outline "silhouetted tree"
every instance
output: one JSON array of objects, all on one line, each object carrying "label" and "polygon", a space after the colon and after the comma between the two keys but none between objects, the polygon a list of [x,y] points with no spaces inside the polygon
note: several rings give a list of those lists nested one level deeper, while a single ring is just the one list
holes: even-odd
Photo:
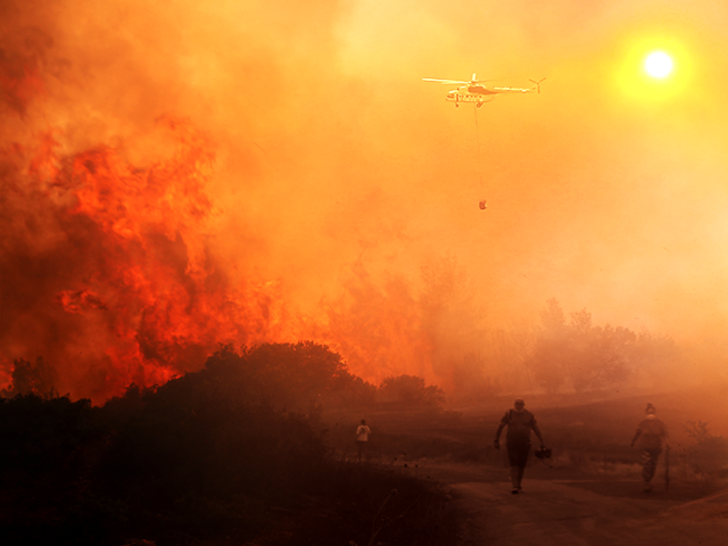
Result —
[{"label": "silhouetted tree", "polygon": [[[226,345],[208,360],[205,368],[152,388],[129,387],[124,395],[110,400],[102,408],[92,407],[88,399],[72,403],[68,397],[41,398],[33,393],[0,399],[0,489],[4,503],[0,529],[4,544],[126,544],[134,537],[143,537],[161,544],[189,544],[224,535],[237,543],[249,543],[287,518],[271,516],[270,506],[291,506],[290,515],[303,506],[328,506],[336,517],[342,514],[370,527],[372,516],[340,507],[352,506],[352,499],[370,498],[393,476],[370,472],[360,476],[333,462],[324,441],[324,432],[296,409],[312,399],[331,399],[332,393],[371,392],[372,386],[349,374],[339,357],[320,344],[267,344],[237,353]],[[391,383],[395,390],[410,402],[429,403],[441,399],[438,387],[425,387],[421,378],[405,377]],[[397,507],[399,513],[418,511],[424,492],[420,486]],[[397,540],[430,531],[405,529]],[[335,541],[350,537],[352,526],[347,524]],[[312,528],[301,516],[298,527]]]},{"label": "silhouetted tree", "polygon": [[541,313],[543,329],[537,338],[531,355],[528,359],[528,364],[538,382],[548,391],[556,391],[568,385],[577,391],[591,390],[622,384],[633,375],[645,356],[645,348],[639,346],[639,337],[627,328],[607,326],[601,327],[593,326],[591,314],[584,309],[570,315],[570,323],[566,323],[560,305],[552,298]]},{"label": "silhouetted tree", "polygon": [[12,383],[9,389],[0,391],[0,396],[12,397],[18,394],[34,394],[43,398],[49,398],[59,395],[56,386],[58,378],[56,368],[39,356],[34,362],[29,361],[21,358],[14,360],[14,366],[12,374]]},{"label": "silhouetted tree", "polygon": [[291,344],[264,344],[250,348],[244,348],[241,354],[236,353],[232,346],[224,346],[207,360],[205,367],[206,373],[223,374],[230,379],[230,384],[224,389],[244,390],[249,401],[266,401],[276,408],[294,412],[309,413],[324,401],[338,388],[352,382],[346,380],[350,375],[339,354],[332,352],[327,346],[308,341]]},{"label": "silhouetted tree", "polygon": [[568,335],[563,310],[555,298],[548,300],[546,306],[541,312],[542,330],[534,342],[531,355],[526,358],[526,367],[531,370],[536,382],[549,392],[554,392],[559,390],[565,382],[567,375],[567,364],[564,352],[568,345]]},{"label": "silhouetted tree", "polygon": [[526,361],[526,366],[531,370],[536,381],[539,384],[548,392],[556,392],[561,388],[565,381],[566,377],[564,353],[564,343],[562,339],[543,336],[537,339],[534,345],[532,354]]},{"label": "silhouetted tree", "polygon": [[608,325],[604,327],[580,328],[576,326],[569,332],[568,345],[564,351],[569,377],[575,390],[580,391],[595,389],[621,384],[627,380],[633,371],[636,334],[622,327],[614,328]]},{"label": "silhouetted tree", "polygon": [[566,325],[564,312],[561,306],[555,298],[552,298],[547,301],[545,308],[541,312],[541,319],[543,327],[548,331],[553,332],[557,332],[564,329]]},{"label": "silhouetted tree", "polygon": [[426,387],[424,378],[404,374],[396,377],[389,377],[384,379],[379,388],[379,395],[378,397],[381,401],[398,403],[408,406],[420,406],[437,407],[441,406],[444,401],[444,393],[439,387],[432,385]]},{"label": "silhouetted tree", "polygon": [[377,387],[371,383],[363,380],[359,377],[355,376],[344,370],[339,372],[332,380],[328,388],[322,401],[322,404],[332,407],[347,407],[349,408],[367,406],[371,406],[376,403]]}]

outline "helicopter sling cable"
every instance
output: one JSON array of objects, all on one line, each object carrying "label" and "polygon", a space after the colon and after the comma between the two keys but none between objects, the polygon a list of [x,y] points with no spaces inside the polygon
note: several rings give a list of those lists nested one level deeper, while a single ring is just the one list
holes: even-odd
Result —
[{"label": "helicopter sling cable", "polygon": [[[476,164],[477,172],[481,188],[483,185],[483,180],[482,159],[481,154],[480,135],[478,119],[478,108],[473,108],[475,125],[476,139]],[[482,211],[487,208],[487,200],[483,199],[479,203],[479,207]]]},{"label": "helicopter sling cable", "polygon": [[[483,85],[483,83],[490,80],[477,80],[477,74],[473,73],[471,81],[433,78],[422,78],[422,81],[460,86],[448,92],[446,96],[446,100],[454,104],[456,108],[463,104],[475,104],[475,108],[480,108],[486,103],[494,100],[497,95],[502,94],[523,94],[535,91],[540,94],[540,84],[546,79],[534,80],[529,80],[535,85],[529,88],[507,87],[496,87]],[[479,175],[482,183],[482,169],[480,165],[480,153],[479,132],[477,116],[477,110],[475,110],[476,139],[478,148],[477,152],[478,158],[477,157]],[[484,209],[488,206],[486,200],[481,200],[479,204],[480,209]]]}]

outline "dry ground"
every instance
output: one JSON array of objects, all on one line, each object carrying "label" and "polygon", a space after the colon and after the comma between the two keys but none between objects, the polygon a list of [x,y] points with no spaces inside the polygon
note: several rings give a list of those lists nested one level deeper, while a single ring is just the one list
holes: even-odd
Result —
[{"label": "dry ground", "polygon": [[498,546],[531,544],[540,546],[559,545],[611,546],[680,545],[721,546],[728,542],[728,489],[700,498],[701,488],[684,484],[674,484],[667,493],[662,483],[656,483],[653,493],[643,493],[639,479],[624,479],[601,477],[567,479],[562,471],[549,477],[549,469],[529,468],[524,481],[524,492],[519,495],[511,495],[507,469],[474,464],[425,462],[419,467],[433,477],[449,485],[456,504],[464,516],[463,543],[469,546],[493,545]]},{"label": "dry ground", "polygon": [[[523,494],[512,495],[504,454],[490,447],[498,420],[509,406],[507,398],[485,407],[442,413],[383,412],[364,416],[373,429],[370,459],[407,473],[446,484],[461,515],[463,528],[459,542],[464,546],[499,545],[571,545],[606,546],[685,545],[722,546],[728,543],[728,454],[725,444],[699,447],[686,431],[688,420],[708,420],[711,431],[723,433],[722,413],[712,399],[706,406],[695,401],[702,398],[724,399],[725,389],[697,397],[683,394],[654,396],[649,399],[657,405],[672,434],[671,466],[669,491],[665,491],[664,462],[661,458],[652,493],[643,492],[637,451],[628,446],[637,424],[643,415],[644,397],[553,405],[530,399],[526,404],[538,417],[547,445],[554,450],[553,469],[533,459],[526,471]],[[338,418],[331,438],[346,449],[350,423]]]}]

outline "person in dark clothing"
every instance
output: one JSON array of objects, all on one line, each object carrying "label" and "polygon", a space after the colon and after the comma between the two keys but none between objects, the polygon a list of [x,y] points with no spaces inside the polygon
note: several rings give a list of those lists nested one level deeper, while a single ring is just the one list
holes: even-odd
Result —
[{"label": "person in dark clothing", "polygon": [[642,474],[645,492],[650,492],[652,489],[651,481],[655,473],[658,459],[662,451],[662,447],[669,447],[667,429],[664,423],[660,420],[656,418],[656,408],[649,402],[646,408],[646,418],[640,422],[630,445],[632,448],[639,439],[641,452]]},{"label": "person in dark clothing", "polygon": [[494,445],[496,449],[500,449],[500,437],[503,430],[507,425],[506,443],[508,451],[509,464],[511,468],[512,493],[517,494],[522,490],[521,483],[530,451],[530,434],[533,429],[543,448],[544,444],[541,433],[534,416],[531,412],[525,409],[525,402],[520,398],[515,400],[514,409],[508,411],[501,420],[497,430]]}]

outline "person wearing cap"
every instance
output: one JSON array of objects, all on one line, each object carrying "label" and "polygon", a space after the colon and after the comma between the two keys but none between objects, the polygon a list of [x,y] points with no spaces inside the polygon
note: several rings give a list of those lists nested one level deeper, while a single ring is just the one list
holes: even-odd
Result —
[{"label": "person wearing cap", "polygon": [[646,418],[640,422],[630,445],[632,448],[639,439],[641,452],[642,474],[644,482],[644,491],[649,493],[652,489],[651,481],[655,474],[658,459],[663,447],[669,447],[667,429],[664,423],[660,419],[656,418],[656,408],[649,402],[646,408]]},{"label": "person wearing cap", "polygon": [[541,433],[534,416],[531,412],[525,409],[525,401],[519,397],[514,404],[514,408],[505,413],[497,429],[494,445],[496,449],[500,449],[500,437],[504,427],[508,427],[506,442],[512,482],[512,494],[517,494],[522,491],[521,483],[530,451],[530,434],[532,429],[541,444],[541,448],[545,448]]}]

